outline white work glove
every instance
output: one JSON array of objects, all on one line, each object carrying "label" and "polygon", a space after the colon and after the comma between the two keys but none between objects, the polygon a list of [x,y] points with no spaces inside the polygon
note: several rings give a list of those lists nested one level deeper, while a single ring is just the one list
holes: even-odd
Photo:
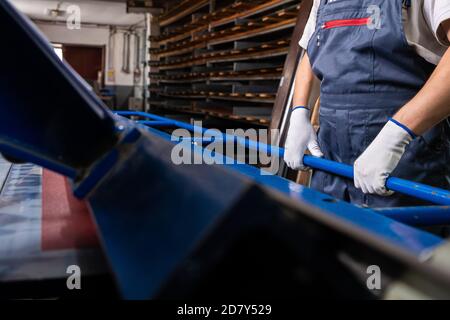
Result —
[{"label": "white work glove", "polygon": [[390,196],[395,193],[387,190],[386,185],[387,179],[397,166],[406,150],[407,146],[412,142],[415,137],[414,133],[405,126],[396,121],[391,119],[385,126],[372,143],[360,157],[356,161],[354,167],[354,179],[355,187],[362,190],[366,194],[375,194],[383,196]]},{"label": "white work glove", "polygon": [[285,145],[285,152],[284,159],[289,168],[296,170],[302,170],[306,169],[303,163],[303,158],[306,150],[308,149],[314,157],[323,157],[323,154],[319,147],[316,134],[310,119],[310,111],[305,108],[296,108],[292,113],[290,122],[290,126]]}]

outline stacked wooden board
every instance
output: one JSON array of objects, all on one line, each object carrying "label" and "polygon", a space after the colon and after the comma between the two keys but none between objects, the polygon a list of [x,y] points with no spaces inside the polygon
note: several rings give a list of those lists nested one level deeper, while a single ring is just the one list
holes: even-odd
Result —
[{"label": "stacked wooden board", "polygon": [[216,117],[249,122],[268,126],[283,71],[284,63],[290,47],[292,33],[297,21],[300,0],[248,0],[244,1],[222,0],[186,0],[170,2],[157,23],[160,29],[158,35],[150,38],[151,94],[150,105],[152,109],[174,110],[196,114],[206,114]]}]

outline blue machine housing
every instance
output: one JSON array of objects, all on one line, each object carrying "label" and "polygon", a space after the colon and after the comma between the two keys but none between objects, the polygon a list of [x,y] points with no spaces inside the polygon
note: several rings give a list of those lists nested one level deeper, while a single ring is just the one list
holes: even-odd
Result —
[{"label": "blue machine housing", "polygon": [[[88,86],[69,66],[58,59],[51,46],[26,17],[16,11],[8,1],[0,1],[0,22],[4,39],[11,47],[2,49],[2,76],[0,80],[0,103],[3,113],[0,119],[0,140],[2,151],[13,157],[30,159],[34,162],[43,165],[70,177],[75,178],[82,170],[90,165],[116,144],[115,123],[110,114]],[[24,90],[24,83],[32,83]]]}]

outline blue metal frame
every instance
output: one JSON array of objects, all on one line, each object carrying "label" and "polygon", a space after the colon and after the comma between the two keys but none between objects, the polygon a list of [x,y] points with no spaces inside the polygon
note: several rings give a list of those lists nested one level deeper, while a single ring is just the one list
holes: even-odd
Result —
[{"label": "blue metal frame", "polygon": [[[450,192],[446,190],[393,177],[390,177],[387,182],[388,189],[397,192],[430,202],[445,206],[450,205]],[[354,179],[354,171],[352,166],[324,159],[311,156],[304,156],[304,163],[308,166],[314,169],[321,170],[350,179]],[[119,111],[115,113],[122,116],[137,116],[157,120],[157,124],[163,123],[166,126],[179,127],[197,133],[205,133],[209,129],[197,127],[178,121],[143,112]],[[277,154],[281,158],[284,154],[285,149],[260,143],[239,137],[223,134],[224,141],[235,141],[244,145],[248,148],[254,150],[267,150],[272,154]],[[143,124],[153,126],[151,121],[139,121]]]},{"label": "blue metal frame", "polygon": [[450,206],[426,206],[422,207],[417,207],[395,208],[384,208],[374,209],[374,211],[392,219],[396,220],[409,225],[422,227],[429,226],[446,226],[450,225]]},{"label": "blue metal frame", "polygon": [[[391,247],[401,248],[402,252],[421,257],[443,243],[442,239],[379,214],[372,210],[359,208],[343,201],[337,201],[326,195],[301,186],[278,176],[263,176],[258,168],[242,164],[227,164],[221,167],[230,169],[240,174],[236,176],[226,170],[219,174],[218,167],[200,166],[185,166],[180,170],[170,162],[170,148],[162,145],[164,141],[172,143],[170,135],[153,128],[139,125],[149,131],[127,148],[131,148],[129,153],[120,152],[124,158],[118,159],[114,167],[89,194],[88,200],[97,222],[101,235],[103,246],[117,279],[124,297],[141,299],[155,296],[163,283],[181,261],[186,258],[190,248],[203,240],[214,225],[223,219],[225,208],[231,208],[245,189],[244,176],[270,192],[276,191],[294,200],[295,204],[304,208],[304,214],[316,220],[353,234],[359,233],[361,238]],[[123,192],[133,192],[133,200],[120,196]],[[203,149],[186,141],[196,152],[203,153]],[[124,124],[125,132],[134,131],[133,125]],[[200,185],[194,180],[200,180]]]},{"label": "blue metal frame", "polygon": [[[375,211],[381,214],[388,216],[396,220],[407,224],[419,226],[442,225],[450,225],[450,192],[445,190],[424,185],[393,177],[388,179],[387,186],[391,190],[434,203],[446,206],[440,207],[415,207],[384,210],[380,209]],[[158,127],[161,123],[167,127],[179,127],[197,133],[205,133],[207,129],[197,127],[184,123],[148,113],[141,112],[119,111],[115,113],[122,116],[135,116],[150,119],[154,119],[157,121],[139,121],[137,122],[152,127]],[[309,156],[305,156],[304,161],[306,165],[314,169],[321,170],[347,178],[353,179],[354,172],[351,166],[324,159]],[[270,150],[271,153],[276,152],[281,158],[284,153],[284,149],[255,142],[251,142],[242,138],[223,134],[224,141],[233,141],[240,143],[253,150]],[[198,143],[203,138],[196,138]],[[211,141],[204,141],[207,143]]]},{"label": "blue metal frame", "polygon": [[[382,210],[376,211],[359,208],[344,202],[333,199],[328,196],[305,187],[299,185],[278,176],[268,175],[261,175],[260,169],[248,165],[240,164],[227,164],[235,161],[223,161],[225,167],[229,167],[268,187],[276,189],[296,200],[309,203],[347,220],[395,242],[400,241],[404,245],[406,241],[408,245],[412,243],[418,244],[415,240],[404,238],[405,234],[410,233],[401,231],[399,235],[391,230],[399,230],[404,229],[397,223],[393,226],[393,220],[377,219],[373,220],[375,216],[382,218],[381,215],[385,216]],[[194,132],[201,133],[205,133],[208,129],[196,127],[186,123],[181,123],[177,121],[151,114],[142,112],[119,111],[115,113],[121,116],[136,116],[166,122],[166,126],[179,127]],[[308,161],[308,165],[312,167],[318,167],[317,162],[323,168],[330,172],[340,174],[344,176],[348,174],[348,166],[338,164],[338,168],[332,167],[333,162],[311,157],[306,157],[312,160],[318,160],[318,162],[312,161]],[[224,135],[224,140],[228,141],[232,140],[243,143],[250,148],[267,148],[273,151],[278,149],[281,155],[283,149],[254,142],[250,143],[244,139],[228,135]],[[403,215],[397,215],[395,220],[406,224],[412,220],[408,212],[410,210],[417,214],[416,208],[402,208]],[[154,128],[150,125],[147,130],[169,141],[175,143],[170,135]],[[434,223],[441,224],[439,218],[435,215],[432,220],[428,221],[426,217],[422,217],[421,221],[425,226]],[[191,146],[199,152],[202,152],[202,148]],[[445,207],[440,212],[449,210]],[[445,217],[446,223],[449,219]],[[211,142],[207,139],[206,143]]]}]

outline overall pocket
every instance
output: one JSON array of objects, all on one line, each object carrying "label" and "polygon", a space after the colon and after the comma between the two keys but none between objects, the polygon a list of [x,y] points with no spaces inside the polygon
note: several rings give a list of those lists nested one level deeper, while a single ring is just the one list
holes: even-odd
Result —
[{"label": "overall pocket", "polygon": [[373,91],[374,85],[374,53],[373,40],[375,35],[376,29],[368,28],[371,18],[364,8],[359,10],[343,11],[338,13],[328,14],[320,14],[317,27],[308,47],[308,53],[314,73],[322,82],[322,92],[333,94],[360,93],[368,93]]}]

